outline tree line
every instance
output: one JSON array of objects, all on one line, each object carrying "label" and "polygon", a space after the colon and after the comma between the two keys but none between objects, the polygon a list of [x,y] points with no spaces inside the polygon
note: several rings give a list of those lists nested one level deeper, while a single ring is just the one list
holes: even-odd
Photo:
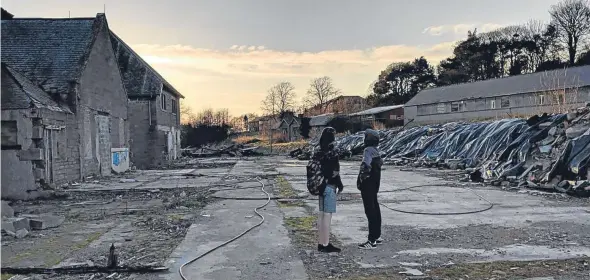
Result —
[{"label": "tree line", "polygon": [[533,19],[524,24],[504,27],[489,32],[479,33],[477,29],[468,32],[467,38],[457,43],[451,56],[441,61],[435,67],[422,56],[411,61],[393,63],[380,73],[373,85],[373,91],[368,98],[370,103],[375,106],[404,104],[425,88],[471,82],[582,65],[590,65],[590,2],[585,0],[565,0],[549,8],[551,20],[548,24]]}]

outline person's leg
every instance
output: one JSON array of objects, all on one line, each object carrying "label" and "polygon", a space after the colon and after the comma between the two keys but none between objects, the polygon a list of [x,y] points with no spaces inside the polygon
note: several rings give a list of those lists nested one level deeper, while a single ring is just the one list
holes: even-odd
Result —
[{"label": "person's leg", "polygon": [[330,235],[330,231],[331,223],[332,213],[323,212],[323,217],[322,226],[323,224],[322,233],[322,243],[324,246],[328,246],[330,242],[329,243]]},{"label": "person's leg", "polygon": [[359,244],[359,248],[366,249],[373,249],[376,245],[375,246],[374,230],[375,223],[374,218],[375,216],[374,211],[374,204],[373,206],[374,201],[372,195],[372,193],[365,190],[361,192],[361,195],[363,200],[363,204],[365,212],[367,219],[369,232],[368,235],[368,241],[363,243]]},{"label": "person's leg", "polygon": [[327,187],[324,196],[324,203],[325,209],[324,207],[323,226],[324,224],[323,233],[323,240],[325,245],[324,252],[340,252],[341,250],[331,244],[329,240],[330,238],[330,232],[332,215],[336,212],[336,197],[335,188],[331,187]]},{"label": "person's leg", "polygon": [[379,201],[378,203],[377,191],[374,195],[374,199],[375,219],[375,234],[376,238],[375,240],[379,239],[381,236],[381,228],[382,220],[381,215]]},{"label": "person's leg", "polygon": [[323,194],[318,196],[319,204],[319,208],[317,224],[318,238],[318,250],[322,250],[324,246],[323,234],[323,230],[324,226],[323,227],[324,209],[324,198]]}]

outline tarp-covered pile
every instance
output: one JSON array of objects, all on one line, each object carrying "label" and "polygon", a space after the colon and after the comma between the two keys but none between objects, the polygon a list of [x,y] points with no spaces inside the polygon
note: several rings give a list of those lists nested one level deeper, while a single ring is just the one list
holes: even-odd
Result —
[{"label": "tarp-covered pile", "polygon": [[[492,122],[470,123],[452,123],[415,127],[403,130],[394,130],[380,131],[381,139],[379,147],[386,162],[392,164],[422,166],[444,166],[454,169],[474,169],[471,178],[476,181],[485,180],[497,185],[506,180],[515,186],[538,188],[547,188],[578,196],[590,196],[590,185],[588,181],[588,165],[590,158],[590,112],[587,107],[568,114],[564,114],[535,116],[527,120],[521,119],[505,119]],[[363,133],[340,137],[337,141],[337,147],[341,150],[342,158],[361,154],[363,147]],[[300,151],[291,155],[303,159],[308,158],[312,147],[317,145],[317,140],[312,140],[309,149]]]}]

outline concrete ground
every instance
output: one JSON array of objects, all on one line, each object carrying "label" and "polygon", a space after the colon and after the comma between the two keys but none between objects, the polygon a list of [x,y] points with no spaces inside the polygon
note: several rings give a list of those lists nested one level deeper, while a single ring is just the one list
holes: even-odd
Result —
[{"label": "concrete ground", "polygon": [[[502,190],[496,187],[462,184],[426,175],[422,172],[402,171],[398,167],[384,166],[379,197],[383,223],[382,237],[387,241],[375,250],[363,251],[356,248],[356,244],[367,240],[367,226],[362,203],[358,196],[356,181],[358,163],[341,162],[341,171],[345,188],[341,196],[348,200],[340,202],[332,223],[334,236],[344,247],[341,255],[346,255],[364,270],[392,268],[401,271],[407,268],[419,269],[426,276],[429,268],[454,264],[505,261],[520,261],[553,260],[590,257],[590,211],[588,199],[569,199],[562,201],[540,196]],[[305,173],[305,162],[282,160],[277,169],[296,192],[306,192]],[[317,212],[317,202],[306,200],[306,206]],[[479,213],[460,215],[444,215],[450,213],[484,211]],[[590,279],[590,268],[585,263],[586,272],[581,273]],[[388,208],[419,213],[423,214],[402,213]]]},{"label": "concrete ground", "polygon": [[[24,239],[2,237],[2,266],[22,267],[27,266],[46,267],[88,262],[104,266],[109,245],[115,243],[123,265],[163,265],[169,267],[168,273],[135,275],[121,273],[114,275],[101,274],[74,276],[57,275],[33,276],[29,279],[108,279],[174,279],[181,279],[177,269],[184,263],[221,244],[258,223],[260,219],[252,210],[266,202],[259,180],[273,199],[259,211],[265,218],[265,222],[239,239],[186,266],[183,270],[187,279],[412,279],[529,279],[535,277],[549,277],[544,279],[590,279],[590,211],[588,199],[503,190],[499,188],[458,182],[451,172],[384,166],[380,198],[385,243],[374,250],[362,251],[356,248],[356,243],[366,240],[367,226],[359,191],[355,187],[358,166],[357,162],[342,162],[342,176],[345,186],[333,219],[332,241],[344,251],[339,254],[323,254],[316,251],[316,197],[308,196],[305,179],[305,162],[276,157],[261,157],[250,159],[209,159],[187,160],[170,170],[140,170],[116,177],[89,179],[84,183],[70,185],[64,191],[69,197],[42,202],[20,202],[15,205],[16,214],[52,213],[66,216],[66,221],[60,227],[32,233]],[[455,212],[478,212],[470,214],[459,214]],[[21,275],[12,280],[27,279]]]}]

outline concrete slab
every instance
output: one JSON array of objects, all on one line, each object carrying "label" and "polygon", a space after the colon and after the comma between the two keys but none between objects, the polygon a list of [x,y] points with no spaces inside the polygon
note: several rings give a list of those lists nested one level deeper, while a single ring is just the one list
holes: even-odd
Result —
[{"label": "concrete slab", "polygon": [[[183,272],[190,279],[307,279],[305,269],[295,249],[291,246],[287,230],[283,227],[282,216],[276,203],[274,201],[259,212],[265,216],[265,222],[260,226],[236,241],[225,246],[186,267]],[[224,200],[207,206],[201,213],[202,221],[191,226],[184,240],[170,256],[170,273],[163,275],[161,279],[180,279],[178,272],[179,267],[184,263],[214,247],[234,237],[260,221],[252,210],[265,201],[252,201]],[[252,193],[252,189],[235,190],[231,194],[238,197]],[[256,183],[245,183],[239,185],[244,187],[260,185]],[[238,170],[236,175],[245,174]]]}]

